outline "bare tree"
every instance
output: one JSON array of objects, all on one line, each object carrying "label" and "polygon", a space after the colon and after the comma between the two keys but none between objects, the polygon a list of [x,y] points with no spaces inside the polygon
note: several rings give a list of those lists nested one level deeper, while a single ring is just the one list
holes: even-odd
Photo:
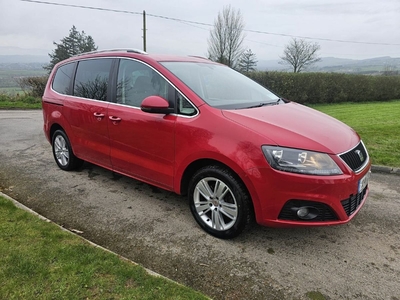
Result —
[{"label": "bare tree", "polygon": [[321,60],[318,56],[317,51],[321,49],[318,43],[313,43],[305,41],[307,40],[293,38],[293,40],[285,47],[283,56],[279,57],[282,59],[281,64],[287,64],[292,66],[294,73],[300,72],[304,69],[313,64]]},{"label": "bare tree", "polygon": [[399,75],[399,71],[395,69],[397,68],[396,67],[392,65],[385,64],[384,67],[384,71],[383,69],[382,75],[387,76]]},{"label": "bare tree", "polygon": [[208,55],[210,59],[227,65],[233,68],[235,67],[239,58],[243,52],[242,45],[244,38],[243,32],[244,26],[243,18],[240,10],[235,11],[230,5],[223,8],[223,11],[219,13],[217,18],[214,22],[214,27],[210,32],[210,36],[208,40]]},{"label": "bare tree", "polygon": [[247,49],[240,57],[238,67],[239,71],[243,72],[247,72],[254,71],[258,61],[256,59],[256,55],[250,50],[252,49]]}]

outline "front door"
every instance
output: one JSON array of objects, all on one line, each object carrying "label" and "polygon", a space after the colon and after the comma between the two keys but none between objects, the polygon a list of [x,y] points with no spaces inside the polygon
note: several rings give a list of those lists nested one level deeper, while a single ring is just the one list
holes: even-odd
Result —
[{"label": "front door", "polygon": [[172,189],[173,185],[174,161],[175,129],[176,115],[153,114],[142,112],[139,107],[144,98],[151,95],[158,95],[168,100],[173,92],[173,88],[157,71],[138,61],[126,59],[121,59],[118,71],[116,103],[110,103],[108,110],[111,153],[111,161],[113,169],[118,172],[131,176],[167,189]]}]

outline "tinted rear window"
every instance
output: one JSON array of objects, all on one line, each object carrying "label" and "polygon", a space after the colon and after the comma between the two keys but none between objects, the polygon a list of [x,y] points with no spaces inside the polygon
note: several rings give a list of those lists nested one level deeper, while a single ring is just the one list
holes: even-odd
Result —
[{"label": "tinted rear window", "polygon": [[107,101],[107,91],[109,79],[110,69],[111,69],[112,59],[94,59],[90,60],[80,61],[78,65],[75,80],[74,87],[74,91],[73,95],[79,97],[92,99],[104,101]]},{"label": "tinted rear window", "polygon": [[52,87],[56,92],[69,95],[72,94],[70,90],[70,88],[71,80],[73,76],[73,72],[75,67],[75,63],[71,63],[62,66],[57,70],[53,81]]}]

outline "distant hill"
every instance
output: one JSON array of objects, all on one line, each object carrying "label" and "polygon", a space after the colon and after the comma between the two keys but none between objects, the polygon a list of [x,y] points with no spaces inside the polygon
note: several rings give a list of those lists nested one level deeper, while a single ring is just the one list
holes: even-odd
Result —
[{"label": "distant hill", "polygon": [[49,56],[39,55],[0,55],[0,63],[5,63],[9,64],[18,63],[38,63],[47,64],[51,61],[50,60]]},{"label": "distant hill", "polygon": [[2,71],[2,73],[6,72],[7,70],[11,72],[11,71],[28,70],[37,70],[44,71],[44,66],[48,64],[44,63],[1,63],[0,61],[0,71]]},{"label": "distant hill", "polygon": [[[317,72],[334,72],[358,74],[373,74],[380,73],[384,71],[400,71],[400,58],[394,58],[386,56],[384,57],[380,57],[360,60],[350,59],[345,59],[330,57],[324,57],[320,59],[322,60],[311,67],[308,71]],[[279,64],[279,60],[270,60],[268,61],[259,61],[257,66],[258,70],[279,71],[285,70],[289,71],[292,69],[286,65]]]},{"label": "distant hill", "polygon": [[[381,57],[360,60],[352,59],[346,59],[331,57],[324,57],[320,59],[322,60],[311,67],[308,71],[315,72],[333,72],[355,74],[378,74],[388,70],[391,71],[400,72],[400,58],[394,58],[387,56]],[[0,55],[0,69],[17,70],[23,70],[42,69],[44,65],[48,64],[50,60],[49,56],[43,55]],[[259,60],[256,68],[261,71],[291,71],[290,66],[279,64],[279,60]]]},{"label": "distant hill", "polygon": [[[44,70],[43,67],[49,63],[49,57],[38,55],[0,55],[0,70],[2,75],[6,74],[11,71],[30,71],[29,75],[30,74],[36,75],[36,73],[39,75],[43,74]],[[31,71],[35,71],[39,71],[35,73],[31,73]],[[9,74],[14,74],[13,72]]]},{"label": "distant hill", "polygon": [[338,60],[334,58],[324,58],[311,69],[312,71],[323,72],[334,72],[347,73],[370,74],[376,74],[381,73],[385,71],[400,71],[400,58],[394,58],[386,56],[387,57],[380,57],[368,59],[360,60]]}]

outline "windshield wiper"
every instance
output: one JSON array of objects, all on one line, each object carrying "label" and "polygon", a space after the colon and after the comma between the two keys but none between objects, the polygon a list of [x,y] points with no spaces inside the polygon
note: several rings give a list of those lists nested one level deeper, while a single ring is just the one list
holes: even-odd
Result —
[{"label": "windshield wiper", "polygon": [[284,101],[283,100],[279,98],[277,101],[271,102],[264,102],[251,106],[245,108],[254,108],[273,105],[278,105],[280,101]]}]

